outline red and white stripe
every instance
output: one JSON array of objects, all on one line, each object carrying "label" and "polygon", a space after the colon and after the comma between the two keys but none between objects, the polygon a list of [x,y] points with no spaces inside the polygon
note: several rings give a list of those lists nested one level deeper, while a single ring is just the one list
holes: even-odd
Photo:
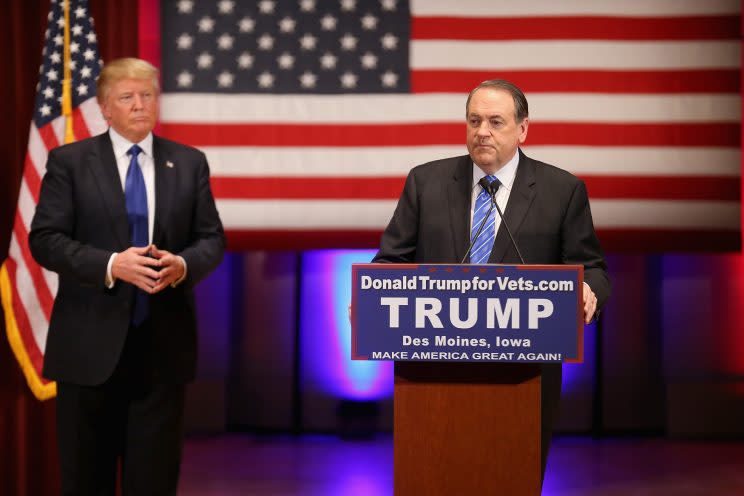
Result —
[{"label": "red and white stripe", "polygon": [[[49,150],[64,142],[64,118],[60,117],[39,129],[32,123],[30,127],[28,146],[8,257],[5,264],[10,281],[13,314],[22,344],[38,379],[43,384],[49,382],[41,377],[44,351],[53,302],[58,288],[58,278],[56,274],[41,267],[33,260],[28,244],[28,235],[40,192],[41,180],[44,175]],[[106,126],[95,98],[90,98],[75,109],[73,115],[76,138],[81,139],[105,131]]]},{"label": "red and white stripe", "polygon": [[528,94],[531,121],[525,153],[564,168],[586,180],[595,223],[605,250],[729,250],[739,248],[740,215],[740,2],[736,0],[633,0],[621,2],[586,0],[517,2],[489,0],[415,0],[411,2],[411,95],[368,95],[344,96],[167,94],[161,99],[164,135],[202,148],[210,160],[215,195],[232,247],[374,246],[393,211],[407,173],[414,164],[465,153],[464,105],[467,92],[482,80],[498,77],[514,80]]}]

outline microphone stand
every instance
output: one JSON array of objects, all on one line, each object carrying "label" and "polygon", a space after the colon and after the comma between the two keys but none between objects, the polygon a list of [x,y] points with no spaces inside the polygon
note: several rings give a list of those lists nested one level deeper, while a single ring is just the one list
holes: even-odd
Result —
[{"label": "microphone stand", "polygon": [[460,263],[463,264],[468,257],[476,241],[480,235],[484,227],[486,222],[489,218],[495,204],[498,208],[494,199],[498,186],[494,189],[484,176],[479,182],[482,188],[487,192],[488,192],[491,200],[488,212],[482,221],[465,254]]}]

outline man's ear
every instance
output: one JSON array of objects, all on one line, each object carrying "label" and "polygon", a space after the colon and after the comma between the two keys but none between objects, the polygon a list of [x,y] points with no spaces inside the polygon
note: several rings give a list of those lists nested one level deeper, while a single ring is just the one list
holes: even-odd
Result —
[{"label": "man's ear", "polygon": [[519,143],[521,144],[525,142],[528,133],[529,119],[528,117],[525,117],[518,125],[520,133],[519,136]]},{"label": "man's ear", "polygon": [[110,120],[109,118],[110,114],[107,102],[104,100],[98,100],[99,107],[104,118],[108,123]]}]

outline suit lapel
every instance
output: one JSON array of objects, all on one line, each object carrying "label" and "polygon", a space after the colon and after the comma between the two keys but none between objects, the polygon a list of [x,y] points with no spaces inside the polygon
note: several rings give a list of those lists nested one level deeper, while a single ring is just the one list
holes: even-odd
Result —
[{"label": "suit lapel", "polygon": [[[515,238],[524,219],[533,201],[535,195],[534,186],[535,182],[534,167],[532,160],[525,156],[520,149],[519,154],[519,162],[514,182],[504,214],[506,222]],[[511,241],[502,222],[499,227],[489,259],[489,263],[503,263],[505,255],[511,246]]]},{"label": "suit lapel", "polygon": [[454,244],[454,251],[457,263],[461,260],[467,250],[469,235],[468,237],[472,181],[472,164],[469,155],[460,158],[456,167],[455,172],[452,178],[447,184],[447,194],[452,236]]},{"label": "suit lapel", "polygon": [[162,140],[156,136],[153,136],[153,151],[155,178],[155,209],[153,239],[153,243],[160,247],[164,238],[166,222],[171,204],[175,184],[176,164],[169,157]]},{"label": "suit lapel", "polygon": [[107,132],[98,136],[96,145],[88,163],[90,169],[100,189],[104,205],[111,220],[115,236],[119,246],[122,250],[130,246],[129,225],[126,210],[126,203],[117,164],[109,133]]}]

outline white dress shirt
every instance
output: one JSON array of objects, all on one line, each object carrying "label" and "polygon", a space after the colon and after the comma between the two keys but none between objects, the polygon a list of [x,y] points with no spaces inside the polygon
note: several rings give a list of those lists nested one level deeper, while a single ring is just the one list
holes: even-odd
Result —
[{"label": "white dress shirt", "polygon": [[[496,202],[503,214],[505,211],[515,178],[519,159],[519,153],[515,152],[515,156],[493,175],[502,183],[495,196]],[[472,233],[472,223],[477,196],[484,190],[478,183],[487,174],[473,162],[473,180],[471,196],[470,225],[471,226],[469,232]],[[494,207],[493,215],[495,215],[494,230],[494,234],[497,235],[501,220]]]},{"label": "white dress shirt", "polygon": [[[146,192],[148,212],[148,243],[152,243],[154,226],[155,210],[155,176],[153,152],[153,136],[150,132],[141,142],[135,143],[143,150],[138,156],[138,161],[143,174]],[[127,152],[135,144],[123,137],[112,128],[109,128],[109,133],[113,147],[114,155],[116,159],[122,189],[126,194],[125,186],[127,173],[131,159]]]},{"label": "white dress shirt", "polygon": [[[498,171],[494,175],[502,184],[496,195],[496,201],[503,214],[506,208],[516,175],[517,168],[519,160],[519,154],[517,151],[513,158],[508,162]],[[469,232],[472,233],[472,222],[476,199],[483,189],[478,183],[480,179],[488,175],[479,167],[473,162],[473,180],[470,219],[471,228]],[[501,220],[497,212],[494,212],[495,216],[494,231],[497,235]],[[585,281],[584,285],[591,289]]]},{"label": "white dress shirt", "polygon": [[[136,143],[142,150],[137,157],[144,179],[148,211],[148,244],[152,243],[153,239],[155,212],[155,171],[153,151],[153,136],[150,132],[141,142]],[[134,144],[122,136],[110,127],[109,132],[122,188],[126,195],[126,178],[131,159],[128,151]],[[114,259],[118,253],[113,253],[110,258],[107,267],[105,283],[108,288],[112,288],[115,282],[111,272]],[[174,287],[186,278],[186,264],[184,259],[179,256],[184,268],[184,276],[173,284]]]}]

